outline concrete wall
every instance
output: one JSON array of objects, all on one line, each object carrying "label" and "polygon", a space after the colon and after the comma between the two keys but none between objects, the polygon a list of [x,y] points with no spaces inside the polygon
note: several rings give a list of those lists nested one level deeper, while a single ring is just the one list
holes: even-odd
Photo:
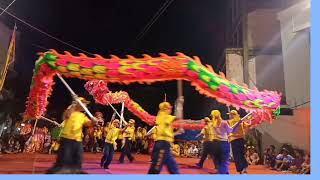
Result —
[{"label": "concrete wall", "polygon": [[[290,108],[310,100],[310,36],[309,32],[310,22],[310,1],[300,1],[289,8],[281,11],[278,9],[259,9],[249,14],[248,20],[249,30],[249,48],[274,49],[281,48],[283,54],[275,55],[259,55],[249,60],[255,63],[256,80],[257,88],[262,89],[274,90],[282,92],[286,95],[286,102]],[[307,104],[294,109],[294,116],[281,116],[271,124],[265,123],[258,126],[257,128],[262,134],[262,149],[271,144],[275,145],[278,149],[283,143],[288,143],[301,149],[310,150],[310,106]]]},{"label": "concrete wall", "polygon": [[227,49],[226,52],[226,78],[235,80],[238,84],[242,85],[244,81],[243,74],[243,58],[241,54],[242,49]]},{"label": "concrete wall", "polygon": [[294,146],[305,150],[310,151],[310,108],[300,108],[295,110],[294,111],[294,116],[281,116],[271,124],[267,123],[261,124],[257,128],[262,134],[262,149],[272,144],[278,148],[284,143],[288,143]]},{"label": "concrete wall", "polygon": [[308,8],[309,1],[302,1],[304,2],[295,5],[283,11],[278,14],[278,18],[281,24],[281,35],[283,56],[284,68],[286,99],[287,97],[287,104],[290,106],[294,106],[305,102],[310,100],[310,33],[308,28],[310,27],[310,7]]},{"label": "concrete wall", "polygon": [[[278,17],[281,27],[282,54],[283,62],[283,70],[285,85],[286,103],[291,107],[304,103],[310,100],[310,36],[308,28],[310,27],[310,19],[308,9],[310,1],[304,1],[302,2],[280,12],[279,12]],[[256,128],[263,134],[262,136],[263,148],[271,144],[275,145],[278,147],[285,143],[289,143],[296,147],[307,150],[310,150],[310,107],[308,103],[295,109],[293,116],[281,116],[271,124],[263,124]],[[279,86],[276,76],[272,73],[264,77],[266,73],[262,73],[259,71],[264,71],[267,66],[262,64],[267,62],[261,60],[260,70],[257,69],[257,81],[264,79],[270,87]],[[271,65],[273,73],[279,73],[280,69],[275,65]],[[275,62],[274,58],[270,58]],[[268,82],[267,79],[271,79]]]}]

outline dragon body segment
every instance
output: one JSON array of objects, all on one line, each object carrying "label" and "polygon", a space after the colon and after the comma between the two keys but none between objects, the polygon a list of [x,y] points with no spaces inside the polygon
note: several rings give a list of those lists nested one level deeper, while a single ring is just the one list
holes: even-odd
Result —
[{"label": "dragon body segment", "polygon": [[154,82],[173,80],[183,80],[190,81],[193,86],[202,94],[215,99],[219,102],[228,106],[232,106],[238,109],[242,108],[248,112],[253,112],[256,116],[256,124],[265,121],[271,121],[275,115],[279,115],[281,95],[273,91],[259,91],[256,89],[250,89],[245,86],[241,86],[226,79],[223,73],[218,74],[214,72],[212,67],[208,65],[204,66],[197,57],[192,58],[180,53],[175,56],[169,56],[161,53],[159,57],[152,57],[148,55],[143,55],[143,58],[137,58],[128,55],[126,59],[122,59],[112,55],[111,58],[104,58],[98,54],[93,57],[89,57],[83,54],[75,56],[67,52],[61,54],[52,49],[50,52],[40,53],[40,57],[36,62],[35,69],[25,113],[25,118],[39,118],[46,112],[47,100],[48,96],[50,96],[54,82],[53,77],[58,73],[66,77],[77,78],[87,80],[102,80],[108,83],[113,83],[128,84],[136,82],[150,84]]},{"label": "dragon body segment", "polygon": [[[124,103],[125,107],[140,119],[146,123],[151,126],[155,125],[156,117],[156,116],[151,115],[141,107],[138,103],[131,99],[128,93],[124,91],[112,92],[107,88],[107,83],[103,81],[99,80],[91,80],[93,81],[89,81],[85,84],[85,88],[94,98],[96,103],[104,105]],[[174,124],[174,128],[178,128],[182,127],[183,129],[192,130],[201,130],[204,126],[205,125],[203,121],[197,120],[176,120]]]}]

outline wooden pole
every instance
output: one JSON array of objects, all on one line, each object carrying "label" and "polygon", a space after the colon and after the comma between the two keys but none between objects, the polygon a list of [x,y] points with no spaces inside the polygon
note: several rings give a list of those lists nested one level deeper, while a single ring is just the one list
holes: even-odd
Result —
[{"label": "wooden pole", "polygon": [[36,119],[34,125],[32,135],[33,137],[36,129],[36,128],[38,120],[39,119]]},{"label": "wooden pole", "polygon": [[250,87],[249,80],[249,59],[248,34],[248,21],[247,0],[243,0],[242,3],[242,35],[243,53],[243,69],[244,83],[248,84],[249,88]]}]

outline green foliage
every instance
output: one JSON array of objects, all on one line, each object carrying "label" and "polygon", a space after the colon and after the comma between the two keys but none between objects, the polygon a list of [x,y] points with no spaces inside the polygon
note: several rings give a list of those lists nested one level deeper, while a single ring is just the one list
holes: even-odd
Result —
[{"label": "green foliage", "polygon": [[245,137],[247,147],[250,146],[257,147],[257,142],[253,135],[252,135],[249,133],[247,133]]},{"label": "green foliage", "polygon": [[54,127],[56,128],[52,128],[50,134],[51,132],[51,137],[54,139],[59,139],[60,137],[60,133],[62,129],[58,127]]}]

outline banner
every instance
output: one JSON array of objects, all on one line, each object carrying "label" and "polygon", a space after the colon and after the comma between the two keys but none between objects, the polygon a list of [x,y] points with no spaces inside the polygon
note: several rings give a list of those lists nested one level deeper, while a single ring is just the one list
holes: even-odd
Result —
[{"label": "banner", "polygon": [[16,39],[16,26],[15,24],[14,29],[11,38],[9,46],[5,63],[3,68],[2,69],[0,76],[0,91],[2,90],[6,77],[8,69],[11,63],[14,62],[15,53]]}]

